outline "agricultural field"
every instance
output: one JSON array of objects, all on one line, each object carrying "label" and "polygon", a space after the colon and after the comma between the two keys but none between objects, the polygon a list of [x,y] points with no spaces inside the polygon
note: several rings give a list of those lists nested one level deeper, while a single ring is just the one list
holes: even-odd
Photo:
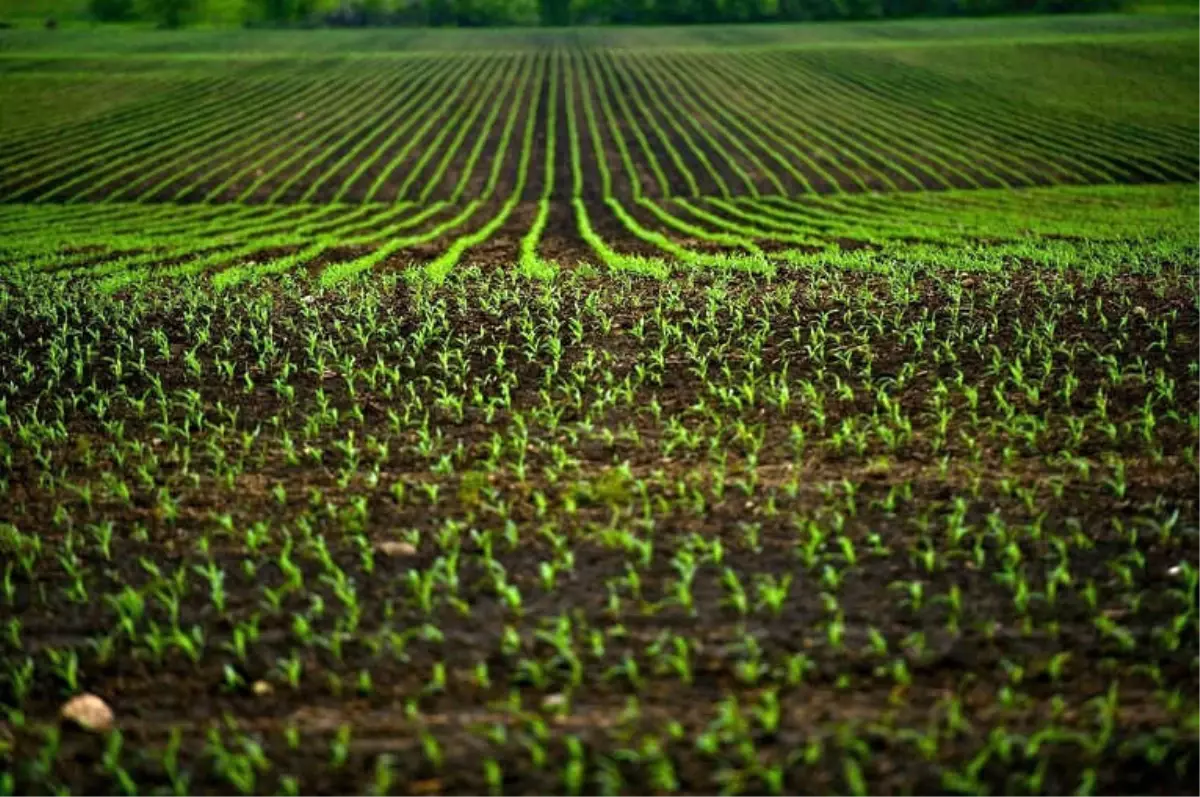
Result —
[{"label": "agricultural field", "polygon": [[1193,794],[1200,775],[1198,457],[1200,370],[1197,15],[1148,15],[684,28],[470,31],[0,31],[0,794],[1098,793]]}]

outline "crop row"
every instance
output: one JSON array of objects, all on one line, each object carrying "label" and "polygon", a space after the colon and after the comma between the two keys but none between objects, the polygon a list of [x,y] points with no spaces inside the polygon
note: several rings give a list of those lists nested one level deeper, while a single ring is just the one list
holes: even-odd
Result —
[{"label": "crop row", "polygon": [[[904,193],[800,198],[766,197],[577,200],[573,206],[555,209],[545,182],[536,201],[518,201],[534,164],[526,147],[514,185],[501,192],[501,161],[492,161],[479,198],[466,202],[264,205],[194,205],[125,203],[0,206],[0,262],[6,270],[98,279],[113,288],[150,278],[210,273],[224,286],[284,271],[306,271],[330,282],[374,268],[420,266],[440,278],[459,262],[518,263],[525,272],[544,272],[555,265],[596,264],[620,270],[663,271],[667,264],[740,267],[769,272],[780,265],[827,261],[864,265],[894,256],[952,263],[956,246],[982,247],[998,265],[1006,257],[1075,266],[1089,260],[1097,267],[1131,256],[1130,237],[1157,241],[1155,262],[1182,262],[1196,255],[1192,227],[1198,192],[1190,186],[1126,186]],[[510,115],[500,141],[528,140],[533,134],[532,114],[520,121]],[[597,124],[596,113],[585,104],[583,114],[566,113],[566,135]],[[581,146],[571,143],[567,177],[580,180]],[[552,177],[559,172],[547,149],[544,164]],[[1034,236],[1053,236],[1057,243],[1035,242]]]},{"label": "crop row", "polygon": [[[996,46],[955,72],[867,51],[745,49],[698,53],[556,48],[526,53],[417,56],[398,60],[259,61],[217,74],[200,69],[157,81],[144,75],[145,96],[69,122],[51,108],[5,129],[0,150],[0,197],[12,202],[163,201],[260,203],[347,202],[431,202],[481,199],[485,184],[516,200],[751,197],[1091,183],[1192,181],[1197,175],[1194,122],[1172,118],[1113,118],[1079,109],[1057,94],[1012,95],[1002,80],[989,82],[988,70],[1025,58],[1061,59],[1061,49],[1048,45],[1011,50]],[[18,81],[58,91],[65,82],[51,68],[13,72]],[[1100,59],[1104,48],[1077,46],[1069,52],[1077,59]],[[527,122],[534,132],[505,137],[505,130]],[[498,181],[489,181],[488,163],[501,162]]]}]

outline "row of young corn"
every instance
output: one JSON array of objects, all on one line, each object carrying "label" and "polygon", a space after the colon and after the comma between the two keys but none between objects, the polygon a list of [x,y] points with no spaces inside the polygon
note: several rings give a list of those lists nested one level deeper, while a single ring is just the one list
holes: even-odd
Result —
[{"label": "row of young corn", "polygon": [[[988,89],[986,74],[967,75],[959,86],[941,74],[844,51],[752,49],[694,53],[557,48],[526,53],[433,55],[388,61],[334,60],[320,70],[298,69],[294,61],[268,62],[206,79],[182,78],[174,91],[150,91],[146,100],[76,123],[38,129],[33,119],[0,137],[0,199],[37,202],[166,201],[253,203],[443,201],[476,200],[490,159],[505,159],[504,188],[515,185],[519,159],[531,159],[523,199],[682,197],[752,197],[931,189],[1018,188],[1049,184],[1192,181],[1198,172],[1193,130],[1166,123],[1118,124],[1004,96]],[[580,179],[554,181],[546,144],[571,136],[562,109],[597,117],[575,131],[584,157]],[[500,147],[501,132],[514,116],[534,115],[533,153],[523,156],[519,134]]]},{"label": "row of young corn", "polygon": [[[572,262],[585,261],[615,269],[665,274],[673,267],[708,266],[772,270],[781,265],[833,259],[857,265],[896,255],[940,262],[965,247],[987,247],[996,255],[1076,263],[1086,255],[1097,262],[1134,255],[1124,240],[1159,240],[1160,259],[1186,259],[1195,253],[1193,222],[1198,198],[1195,186],[1120,186],[844,195],[833,197],[656,198],[573,200],[552,228],[548,180],[535,201],[520,200],[534,171],[535,113],[507,120],[502,137],[521,140],[518,174],[511,187],[499,188],[501,161],[495,161],[479,198],[466,202],[277,205],[0,205],[0,271],[39,271],[65,278],[90,278],[113,290],[149,279],[209,273],[220,288],[286,271],[304,270],[329,284],[373,269],[417,267],[440,280],[457,265],[474,261],[480,244],[505,252],[512,266],[533,277],[554,272],[553,254],[569,249]],[[541,160],[553,175],[555,155],[561,148],[571,181],[578,180],[585,154],[574,132],[600,124],[594,108],[584,101],[582,114],[565,108],[567,136],[551,138]]]}]

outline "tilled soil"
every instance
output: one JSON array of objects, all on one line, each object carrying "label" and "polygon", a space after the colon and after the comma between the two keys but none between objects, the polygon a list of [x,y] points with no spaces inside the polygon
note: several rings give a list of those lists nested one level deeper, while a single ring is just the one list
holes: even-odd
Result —
[{"label": "tilled soil", "polygon": [[[0,663],[0,787],[15,793],[594,793],[1191,793],[1197,777],[1196,346],[1200,336],[1194,276],[1185,268],[1093,278],[1033,268],[1001,274],[782,272],[771,278],[697,273],[669,281],[564,273],[544,284],[492,269],[457,271],[441,288],[387,277],[331,291],[296,276],[221,295],[197,280],[109,296],[48,278],[10,279],[0,323],[0,380],[6,394],[0,510],[4,620]],[[92,734],[58,723],[60,704],[86,691],[113,708],[116,732]]]}]

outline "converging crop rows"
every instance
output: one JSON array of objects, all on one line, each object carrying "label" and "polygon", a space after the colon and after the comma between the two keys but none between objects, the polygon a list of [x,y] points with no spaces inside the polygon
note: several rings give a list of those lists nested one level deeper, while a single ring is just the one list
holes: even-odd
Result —
[{"label": "converging crop rows", "polygon": [[[667,266],[740,264],[759,270],[814,253],[875,249],[888,241],[959,243],[965,240],[1021,240],[1031,216],[1059,221],[1055,233],[1067,236],[1124,186],[1193,183],[1198,173],[1194,97],[1174,103],[1142,100],[1147,84],[1172,101],[1185,96],[1193,75],[1169,73],[1190,43],[1159,31],[1150,36],[940,40],[779,43],[767,37],[654,46],[635,35],[508,37],[491,46],[301,56],[296,52],[238,54],[136,52],[128,57],[14,52],[0,60],[0,98],[13,113],[0,132],[0,257],[24,267],[100,277],[113,287],[152,275],[218,272],[223,283],[304,267],[330,281],[375,269],[418,264],[440,278],[459,263],[515,263],[532,274],[583,263],[661,273]],[[1167,198],[1187,189],[1148,187],[1123,204],[1130,207],[1156,195],[1159,208],[1181,207]],[[1120,222],[1120,211],[1082,234]],[[1071,78],[1047,82],[1048,71]]]},{"label": "converging crop rows", "polygon": [[126,203],[0,206],[0,262],[13,272],[95,280],[111,291],[149,279],[211,274],[214,285],[222,288],[282,273],[307,273],[328,285],[373,270],[417,268],[440,280],[461,263],[515,268],[531,276],[546,276],[561,268],[592,264],[615,270],[664,276],[676,269],[715,267],[763,273],[816,263],[862,267],[899,258],[956,267],[1006,269],[1012,262],[1106,270],[1129,261],[1131,238],[1153,238],[1153,262],[1182,262],[1195,253],[1194,220],[1198,196],[1195,186],[1163,185],[933,192],[801,198],[771,197],[671,199],[550,201],[474,200],[467,202],[263,205],[184,205]]},{"label": "converging crop rows", "polygon": [[[592,198],[747,197],[1124,182],[1191,181],[1197,174],[1194,125],[1119,123],[1005,95],[977,81],[990,61],[981,58],[973,74],[944,72],[863,51],[745,50],[700,53],[555,48],[525,53],[432,55],[359,61],[267,61],[229,71],[203,70],[163,79],[170,62],[144,63],[121,79],[143,82],[138,101],[77,122],[8,131],[0,164],[0,195],[9,201],[50,202],[116,201],[278,203],[305,202],[453,202],[494,196],[519,200]],[[1038,55],[1034,47],[1000,52],[1001,61]],[[1099,57],[1103,48],[1080,46],[1081,56]]]}]

